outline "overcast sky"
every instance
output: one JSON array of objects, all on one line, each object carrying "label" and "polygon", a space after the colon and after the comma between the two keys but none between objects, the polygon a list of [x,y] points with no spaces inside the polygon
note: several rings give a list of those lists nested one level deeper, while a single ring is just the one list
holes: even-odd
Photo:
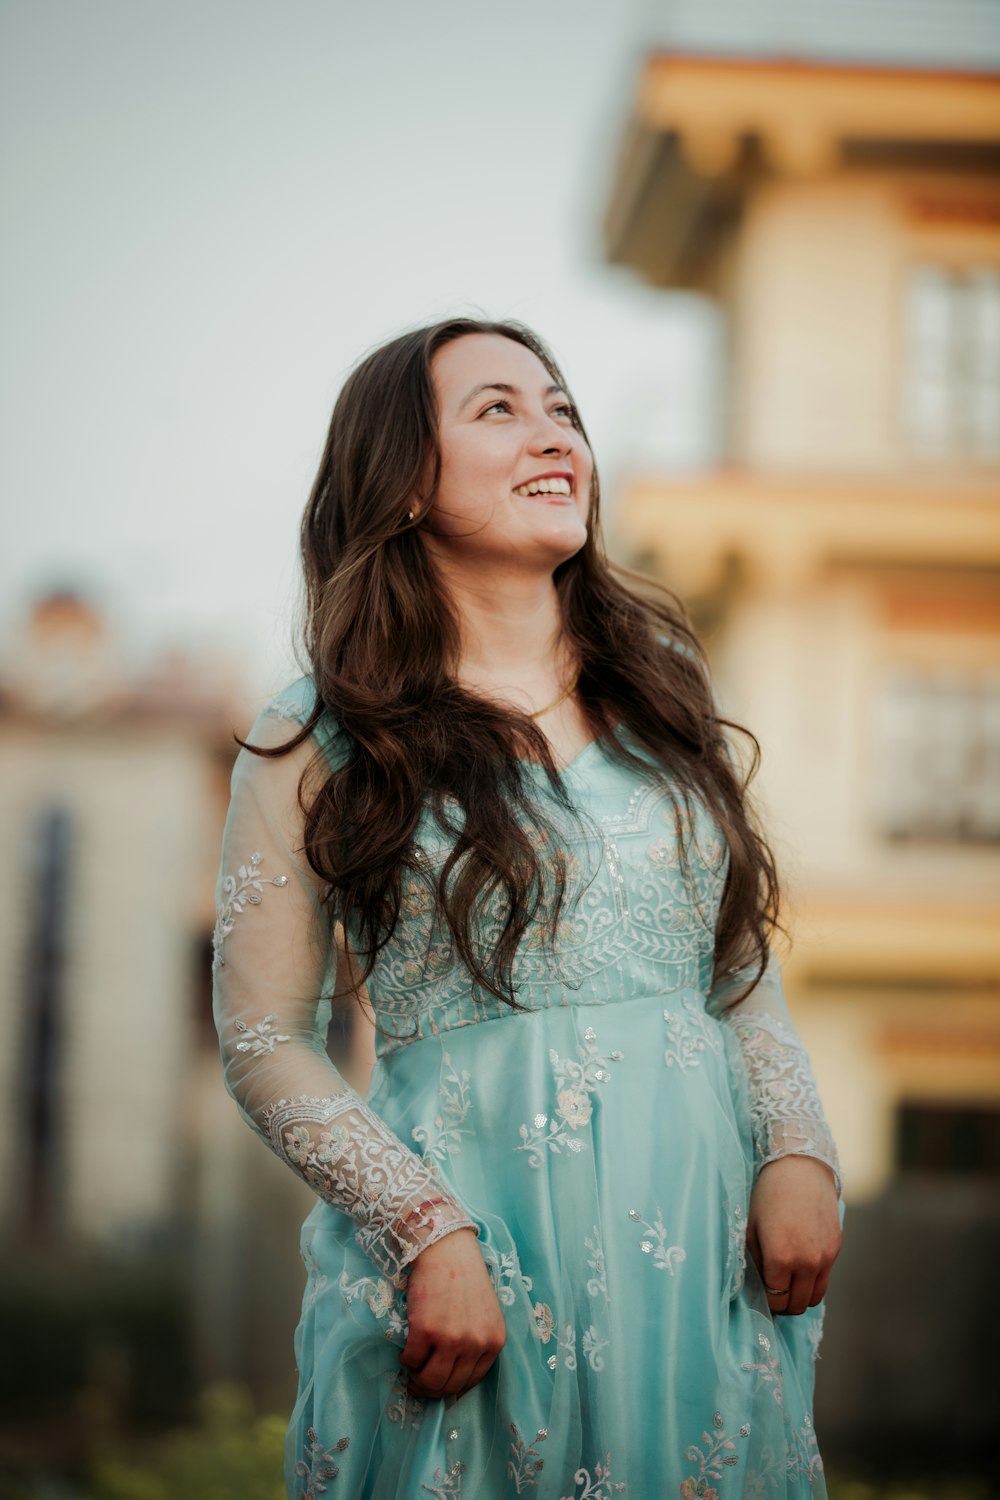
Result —
[{"label": "overcast sky", "polygon": [[245,659],[248,678],[265,691],[288,677],[297,528],[340,382],[363,350],[402,329],[462,310],[519,318],[538,328],[564,364],[608,479],[649,445],[675,465],[696,464],[713,449],[715,318],[698,298],[652,292],[600,260],[600,222],[642,52],[643,28],[632,0],[509,0],[499,5],[288,0],[0,0],[0,96],[4,209],[2,385],[3,544],[0,550],[0,631],[7,635],[36,591],[67,582],[95,596],[137,653],[165,645],[224,644]]}]

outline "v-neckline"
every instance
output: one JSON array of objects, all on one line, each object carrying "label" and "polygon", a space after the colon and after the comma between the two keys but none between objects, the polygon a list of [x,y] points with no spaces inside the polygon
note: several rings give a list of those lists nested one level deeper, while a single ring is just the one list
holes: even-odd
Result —
[{"label": "v-neckline", "polygon": [[[556,766],[557,773],[560,777],[574,769],[585,756],[596,746],[604,746],[612,733],[617,733],[621,726],[619,725],[613,729],[596,736],[583,745],[566,763]],[[533,759],[525,757],[516,757],[520,763],[544,772],[546,768],[539,762]]]}]

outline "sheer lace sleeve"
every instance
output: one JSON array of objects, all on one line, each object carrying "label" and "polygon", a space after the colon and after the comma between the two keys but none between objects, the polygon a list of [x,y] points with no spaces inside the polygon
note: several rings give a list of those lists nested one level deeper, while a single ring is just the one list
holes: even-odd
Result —
[{"label": "sheer lace sleeve", "polygon": [[743,988],[754,971],[735,971],[716,980],[708,997],[708,1010],[732,1030],[739,1042],[748,1075],[751,1115],[758,1169],[784,1156],[794,1154],[814,1157],[830,1167],[840,1192],[840,1169],[836,1147],[825,1119],[808,1055],[794,1026],[783,992],[780,966],[772,953],[762,980],[746,998],[730,1005],[729,999]]},{"label": "sheer lace sleeve", "polygon": [[[235,763],[219,880],[214,973],[214,1008],[227,1088],[247,1122],[324,1200],[354,1218],[358,1243],[383,1274],[401,1286],[406,1268],[421,1250],[450,1231],[475,1225],[429,1165],[394,1135],[337,1072],[326,1055],[325,1036],[336,958],[329,911],[321,904],[322,888],[303,855],[298,783],[318,748],[313,738],[288,755],[269,760],[242,749]],[[297,715],[278,699],[258,719],[248,739],[258,747],[284,744],[294,732]]]}]

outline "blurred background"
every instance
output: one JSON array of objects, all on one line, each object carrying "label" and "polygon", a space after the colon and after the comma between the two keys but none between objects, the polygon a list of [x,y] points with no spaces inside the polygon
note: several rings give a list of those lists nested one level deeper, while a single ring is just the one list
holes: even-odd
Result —
[{"label": "blurred background", "polygon": [[[1000,1192],[1000,0],[647,0],[510,0],[502,7],[305,0],[4,0],[0,13],[3,208],[3,526],[0,553],[0,823],[7,876],[0,911],[0,1495],[22,1500],[278,1500],[282,1425],[295,1393],[292,1335],[304,1282],[296,1237],[311,1195],[244,1127],[223,1091],[210,1009],[209,960],[217,854],[234,749],[264,697],[295,675],[296,532],[339,383],[364,350],[406,327],[462,311],[516,317],[539,328],[566,369],[601,463],[611,553],[677,589],[708,644],[725,712],[756,730],[764,754],[758,790],[791,895],[787,988],[842,1150],[848,1223],[818,1373],[817,1425],[833,1497],[970,1500],[1000,1494],[997,1375]],[[348,1016],[330,1048],[350,1068]]]}]

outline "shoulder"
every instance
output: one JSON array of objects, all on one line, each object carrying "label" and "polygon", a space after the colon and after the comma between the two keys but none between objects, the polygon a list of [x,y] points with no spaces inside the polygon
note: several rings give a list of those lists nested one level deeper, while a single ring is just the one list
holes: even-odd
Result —
[{"label": "shoulder", "polygon": [[[249,736],[251,743],[272,749],[295,739],[299,732],[309,724],[315,713],[318,696],[314,678],[309,674],[298,677],[271,697],[260,711]],[[316,720],[297,758],[304,760],[313,754],[318,746],[333,770],[338,770],[350,760],[352,742],[349,735],[325,709]]]},{"label": "shoulder", "polygon": [[302,726],[308,721],[314,710],[316,701],[316,691],[314,679],[311,675],[302,675],[282,689],[266,702],[260,713],[260,718],[269,718],[292,723]]}]

